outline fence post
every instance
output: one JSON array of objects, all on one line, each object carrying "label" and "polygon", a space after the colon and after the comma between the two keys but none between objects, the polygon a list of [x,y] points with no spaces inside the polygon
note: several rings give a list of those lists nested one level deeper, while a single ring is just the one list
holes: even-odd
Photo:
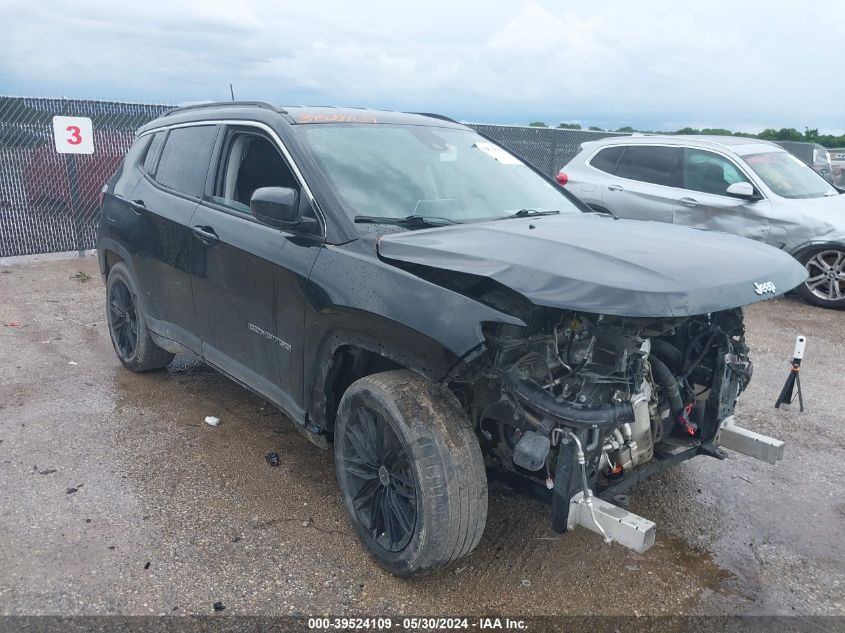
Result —
[{"label": "fence post", "polygon": [[79,190],[77,156],[76,154],[69,153],[65,155],[66,160],[71,203],[69,211],[72,215],[75,237],[79,257],[84,257],[85,244],[84,239],[84,230],[82,224],[82,213]]}]

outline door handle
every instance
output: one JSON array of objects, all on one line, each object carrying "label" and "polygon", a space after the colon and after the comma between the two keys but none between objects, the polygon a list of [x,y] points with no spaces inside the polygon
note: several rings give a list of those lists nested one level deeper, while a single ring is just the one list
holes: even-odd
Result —
[{"label": "door handle", "polygon": [[690,207],[694,207],[698,206],[698,201],[693,198],[689,197],[682,197],[679,201],[686,206]]},{"label": "door handle", "polygon": [[203,243],[210,246],[219,243],[219,238],[214,229],[208,226],[194,226],[192,229],[193,234]]},{"label": "door handle", "polygon": [[135,199],[137,200],[132,200],[128,201],[128,203],[133,212],[139,215],[146,211],[146,207],[144,201],[140,199]]},{"label": "door handle", "polygon": [[613,191],[623,191],[623,187],[620,185],[616,184],[612,184],[607,186],[608,190]]}]

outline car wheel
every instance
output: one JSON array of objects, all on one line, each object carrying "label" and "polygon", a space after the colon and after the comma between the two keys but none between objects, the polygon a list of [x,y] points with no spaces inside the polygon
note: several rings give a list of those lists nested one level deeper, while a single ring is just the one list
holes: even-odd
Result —
[{"label": "car wheel", "polygon": [[138,299],[135,284],[126,265],[120,262],[114,265],[109,272],[106,285],[108,325],[112,343],[120,361],[129,369],[136,372],[147,371],[164,367],[172,361],[174,355],[158,347],[153,341],[147,328],[142,307]]},{"label": "car wheel", "polygon": [[830,246],[821,246],[806,253],[801,259],[808,272],[808,278],[799,288],[799,293],[809,302],[820,307],[845,309],[845,248]]},{"label": "car wheel", "polygon": [[438,570],[467,555],[477,546],[485,527],[487,510],[487,481],[478,439],[456,398],[446,387],[434,384],[411,371],[395,370],[365,377],[350,385],[340,401],[334,435],[334,452],[337,476],[347,511],[360,538],[374,559],[391,573],[400,576],[410,576]]}]

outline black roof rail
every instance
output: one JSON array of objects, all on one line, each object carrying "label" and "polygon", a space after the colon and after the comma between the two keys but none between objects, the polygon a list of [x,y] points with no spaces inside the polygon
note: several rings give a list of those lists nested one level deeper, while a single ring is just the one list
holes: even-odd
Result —
[{"label": "black roof rail", "polygon": [[450,122],[455,123],[461,125],[461,123],[447,116],[435,113],[421,112],[407,112],[407,114],[411,114],[433,118]]},{"label": "black roof rail", "polygon": [[161,116],[167,116],[187,111],[206,108],[229,107],[240,107],[249,106],[258,107],[285,114],[285,110],[278,107],[268,102],[260,101],[222,101],[220,102],[210,102],[177,107],[167,111]]}]

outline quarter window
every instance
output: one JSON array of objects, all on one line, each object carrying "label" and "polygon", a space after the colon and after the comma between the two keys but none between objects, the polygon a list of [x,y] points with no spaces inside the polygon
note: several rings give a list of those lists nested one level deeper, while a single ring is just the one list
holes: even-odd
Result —
[{"label": "quarter window", "polygon": [[623,178],[667,186],[680,187],[681,182],[680,168],[683,149],[678,147],[648,146],[628,146],[616,170],[616,175]]},{"label": "quarter window", "polygon": [[155,134],[147,149],[144,160],[143,166],[143,170],[152,176],[155,174],[156,162],[162,145],[167,134],[165,130],[155,133]]},{"label": "quarter window", "polygon": [[155,174],[157,182],[176,191],[195,197],[203,196],[210,159],[217,134],[217,126],[206,125],[172,129],[167,136]]},{"label": "quarter window", "polygon": [[249,204],[252,196],[256,189],[264,187],[286,187],[298,190],[299,186],[294,175],[275,145],[264,136],[250,132],[241,132],[237,131],[230,134],[225,145],[224,156],[213,201],[243,213],[251,213]]},{"label": "quarter window", "polygon": [[726,195],[726,190],[731,184],[750,181],[741,173],[734,163],[724,157],[712,152],[690,148],[686,148],[684,152],[683,173],[683,188],[690,190],[719,195]]}]

